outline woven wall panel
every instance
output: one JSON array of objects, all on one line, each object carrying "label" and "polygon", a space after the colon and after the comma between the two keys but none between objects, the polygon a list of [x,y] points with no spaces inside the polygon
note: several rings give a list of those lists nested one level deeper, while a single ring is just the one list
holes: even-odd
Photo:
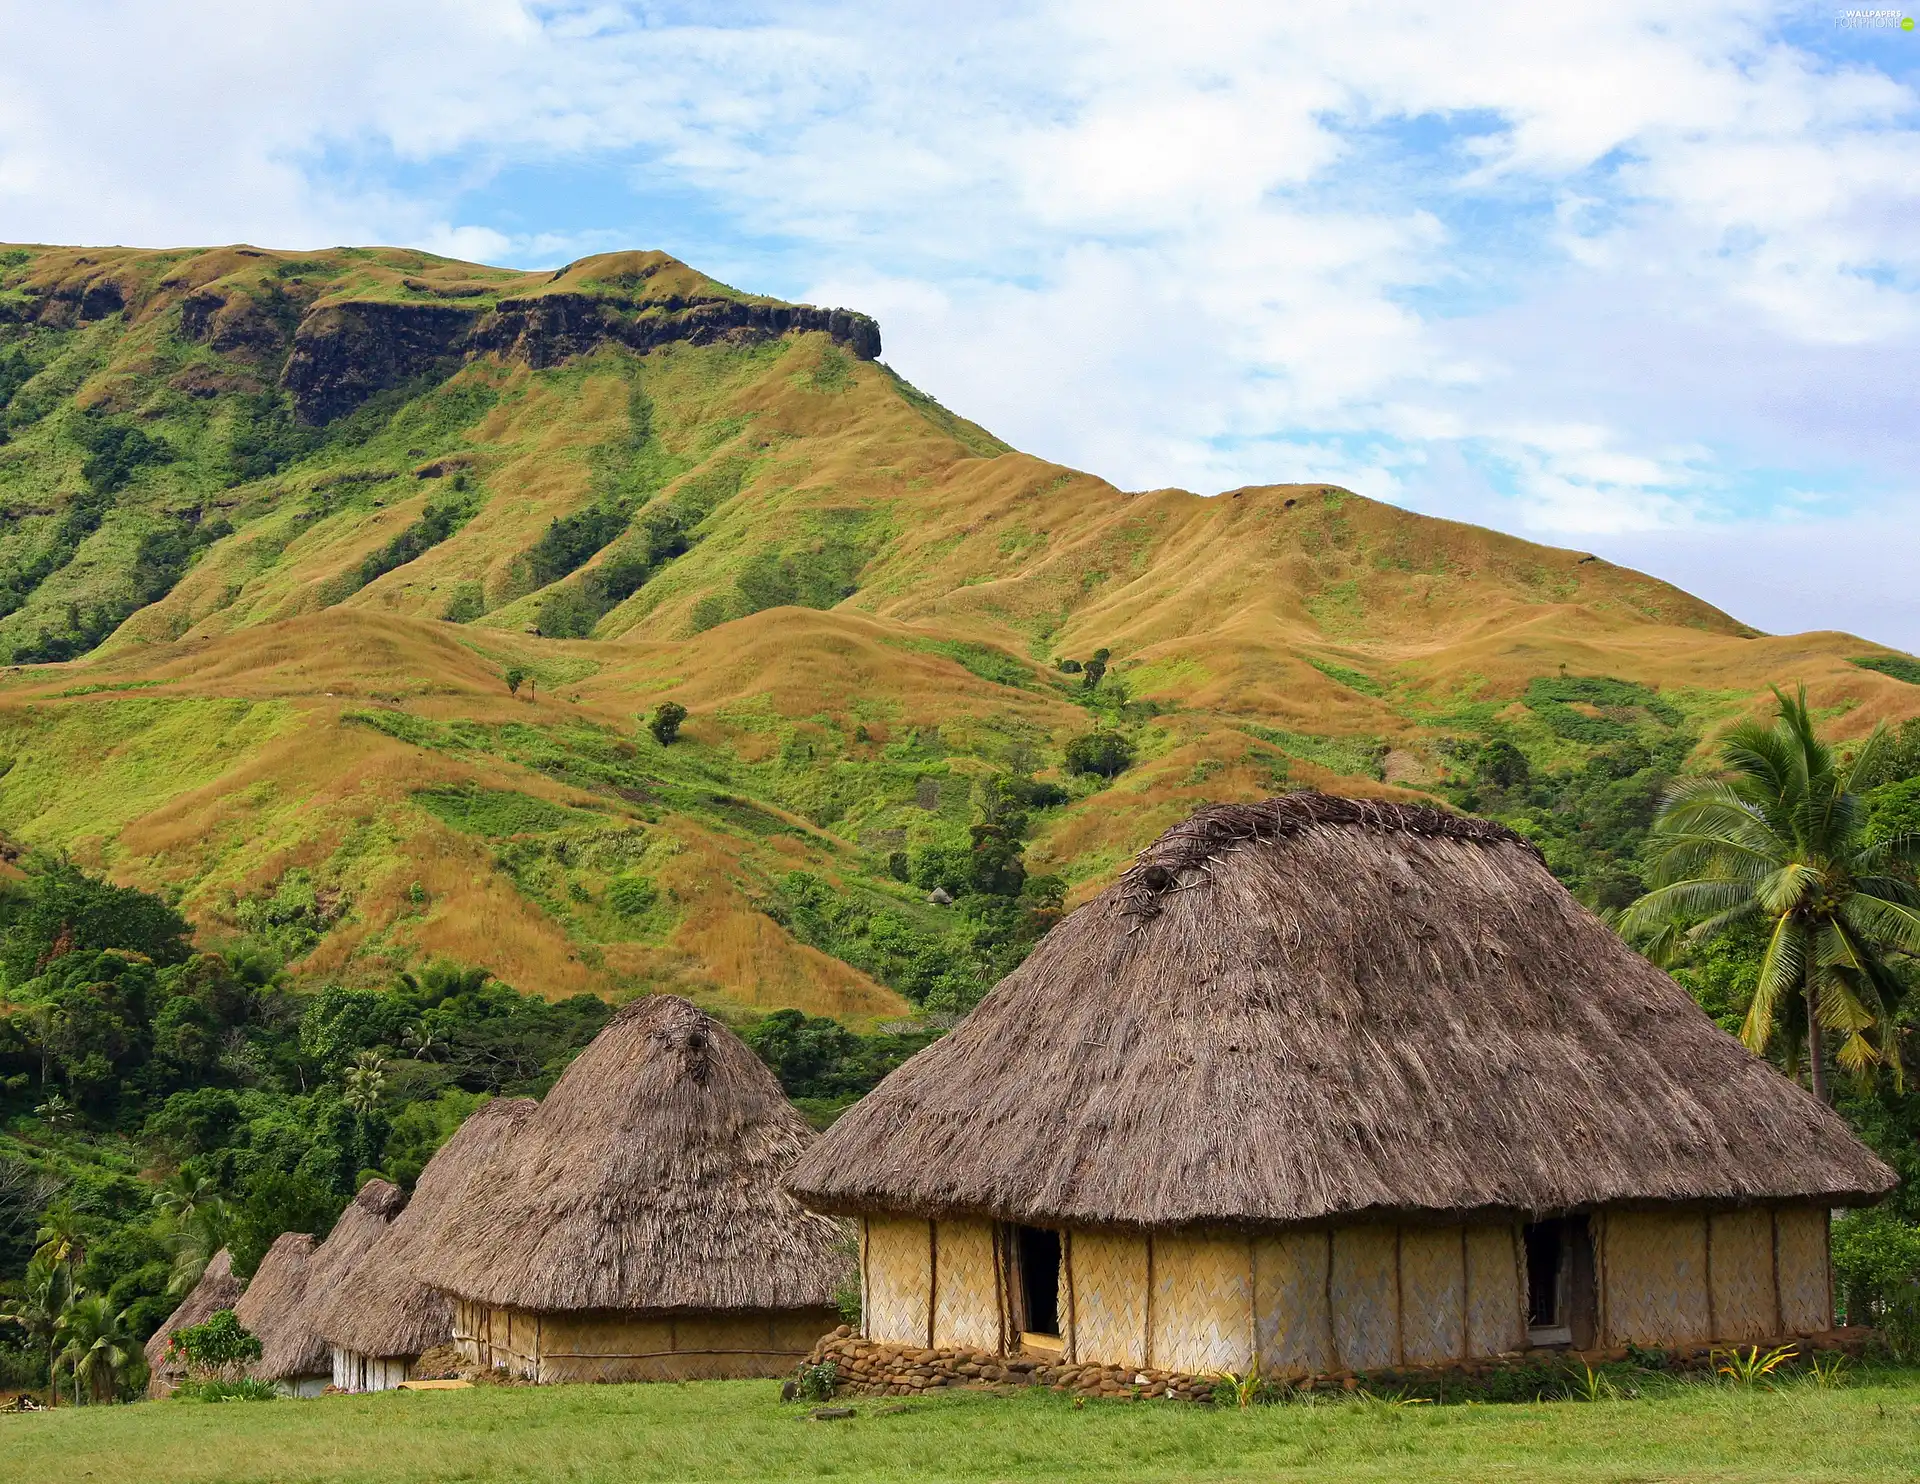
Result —
[{"label": "woven wall panel", "polygon": [[1314,1373],[1336,1370],[1327,1300],[1329,1241],[1326,1231],[1304,1231],[1254,1239],[1255,1306],[1259,1359],[1262,1370],[1269,1373],[1305,1372]]},{"label": "woven wall panel", "polygon": [[1710,1340],[1706,1263],[1706,1217],[1698,1213],[1624,1212],[1609,1212],[1605,1225],[1604,1281],[1607,1289],[1604,1306],[1611,1344],[1665,1345],[1702,1343]]},{"label": "woven wall panel", "polygon": [[1139,1366],[1146,1364],[1147,1281],[1148,1267],[1146,1240],[1143,1236],[1075,1231],[1071,1238],[1073,1354],[1079,1362]]},{"label": "woven wall panel", "polygon": [[1781,1207],[1775,1213],[1782,1329],[1791,1333],[1807,1334],[1826,1330],[1832,1326],[1831,1290],[1828,1239],[1828,1214],[1823,1208]]},{"label": "woven wall panel", "polygon": [[1243,1372],[1251,1369],[1253,1358],[1251,1256],[1248,1240],[1242,1236],[1179,1232],[1153,1236],[1153,1288],[1149,1353],[1152,1366],[1191,1373]]},{"label": "woven wall panel", "polygon": [[873,1216],[864,1222],[864,1269],[866,1276],[866,1337],[888,1343],[927,1345],[928,1336],[928,1308],[932,1285],[930,1232],[927,1220]]},{"label": "woven wall panel", "polygon": [[1411,1365],[1433,1365],[1464,1357],[1467,1352],[1465,1245],[1461,1228],[1404,1227],[1400,1234],[1401,1296],[1401,1341],[1404,1363]]},{"label": "woven wall panel", "polygon": [[1770,1209],[1751,1209],[1713,1214],[1710,1218],[1710,1247],[1709,1262],[1713,1305],[1714,1339],[1745,1342],[1771,1337],[1779,1332],[1773,1273],[1773,1221]]},{"label": "woven wall panel", "polygon": [[1387,1226],[1366,1225],[1335,1228],[1333,1233],[1331,1303],[1336,1354],[1339,1367],[1358,1370],[1396,1365],[1399,1345],[1397,1314],[1395,1230]]},{"label": "woven wall panel", "polygon": [[1477,1226],[1466,1229],[1468,1355],[1479,1357],[1490,1356],[1526,1347],[1526,1339],[1517,1230],[1507,1226]]},{"label": "woven wall panel", "polygon": [[1001,1342],[998,1285],[993,1226],[986,1222],[940,1221],[937,1228],[937,1281],[935,1288],[934,1344],[938,1347],[998,1350]]}]

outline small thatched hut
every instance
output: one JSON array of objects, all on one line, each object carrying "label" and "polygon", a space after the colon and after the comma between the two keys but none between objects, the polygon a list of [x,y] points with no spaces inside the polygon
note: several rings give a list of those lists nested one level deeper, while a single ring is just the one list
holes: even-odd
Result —
[{"label": "small thatched hut", "polygon": [[410,1378],[412,1366],[424,1352],[452,1342],[452,1306],[446,1295],[421,1283],[413,1274],[413,1260],[439,1240],[454,1244],[475,1240],[475,1233],[443,1228],[447,1218],[472,1177],[538,1106],[532,1099],[493,1100],[472,1114],[426,1165],[406,1206],[355,1267],[351,1281],[339,1285],[319,1318],[319,1330],[331,1348],[333,1386],[355,1392],[389,1389]]},{"label": "small thatched hut", "polygon": [[819,1140],[798,1165],[791,1185],[814,1208],[859,1216],[866,1335],[919,1346],[1065,1352],[1066,1359],[1188,1372],[1320,1373],[1448,1362],[1538,1346],[1744,1342],[1831,1326],[1827,1209],[1879,1199],[1895,1178],[1826,1107],[1718,1030],[1673,981],[1633,952],[1557,883],[1532,845],[1499,826],[1419,808],[1298,794],[1256,805],[1213,805],[1166,833],[1108,890],[1065,920],[955,1030],[893,1073]]},{"label": "small thatched hut", "polygon": [[319,1315],[403,1206],[405,1197],[398,1187],[380,1178],[368,1182],[342,1212],[323,1243],[304,1233],[286,1233],[277,1238],[261,1262],[235,1310],[236,1318],[261,1341],[263,1356],[249,1368],[250,1374],[298,1396],[317,1395],[331,1383],[330,1350],[318,1327]]},{"label": "small thatched hut", "polygon": [[414,1270],[454,1297],[454,1335],[465,1359],[539,1381],[615,1381],[776,1375],[788,1370],[837,1319],[833,1296],[843,1269],[838,1224],[803,1210],[781,1185],[812,1133],[760,1060],[726,1028],[682,998],[657,995],[625,1007],[569,1067],[543,1102],[473,1179]]},{"label": "small thatched hut", "polygon": [[168,1358],[168,1350],[174,1335],[180,1331],[200,1324],[221,1310],[232,1309],[242,1296],[245,1285],[233,1274],[231,1252],[224,1247],[209,1260],[200,1278],[173,1313],[146,1342],[144,1353],[149,1368],[148,1397],[159,1398],[171,1394],[185,1377],[185,1366]]}]

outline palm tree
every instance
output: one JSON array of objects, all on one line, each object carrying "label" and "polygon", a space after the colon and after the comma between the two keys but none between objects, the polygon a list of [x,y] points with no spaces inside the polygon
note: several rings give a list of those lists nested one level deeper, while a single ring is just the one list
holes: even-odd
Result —
[{"label": "palm tree", "polygon": [[184,1294],[197,1283],[210,1259],[228,1240],[232,1214],[214,1179],[181,1171],[169,1177],[152,1197],[166,1224],[168,1243],[174,1254],[174,1268],[169,1287],[171,1293]]},{"label": "palm tree", "polygon": [[377,1048],[361,1051],[345,1074],[343,1100],[347,1106],[362,1116],[372,1113],[378,1106],[386,1078],[386,1060]]},{"label": "palm tree", "polygon": [[112,1400],[137,1348],[126,1327],[124,1313],[116,1313],[104,1296],[82,1296],[70,1304],[58,1323],[55,1338],[62,1345],[54,1360],[56,1390],[58,1372],[63,1366],[71,1377],[76,1405],[88,1398],[96,1402]]},{"label": "palm tree", "polygon": [[1867,843],[1860,788],[1872,780],[1881,763],[1887,733],[1877,728],[1850,761],[1840,761],[1816,733],[1802,687],[1792,700],[1775,689],[1778,710],[1772,727],[1749,721],[1728,732],[1722,747],[1725,776],[1683,780],[1671,789],[1651,832],[1653,889],[1623,914],[1622,931],[1648,944],[1650,955],[1661,962],[1684,941],[1699,941],[1746,922],[1767,923],[1769,937],[1742,1032],[1747,1047],[1764,1054],[1777,1028],[1788,1034],[1788,1069],[1796,1069],[1803,1035],[1814,1093],[1827,1099],[1823,1038],[1829,1030],[1840,1038],[1836,1062],[1860,1077],[1886,1066],[1899,1086],[1901,1073],[1892,1008],[1903,988],[1886,961],[1891,953],[1920,954],[1920,898],[1911,871],[1920,854],[1920,835]]},{"label": "palm tree", "polygon": [[[26,1271],[23,1296],[10,1313],[0,1313],[0,1323],[11,1323],[24,1330],[30,1346],[39,1350],[48,1363],[50,1376],[53,1368],[53,1343],[63,1317],[76,1297],[71,1275],[66,1265],[47,1252],[41,1251],[30,1260]],[[57,1398],[57,1386],[52,1393]]]}]

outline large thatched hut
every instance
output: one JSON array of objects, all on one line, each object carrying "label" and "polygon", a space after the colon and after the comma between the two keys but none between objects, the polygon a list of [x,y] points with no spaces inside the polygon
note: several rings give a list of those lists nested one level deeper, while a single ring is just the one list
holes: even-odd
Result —
[{"label": "large thatched hut", "polygon": [[322,1311],[404,1205],[405,1195],[392,1183],[377,1178],[368,1182],[339,1216],[323,1243],[304,1233],[283,1233],[269,1248],[235,1310],[236,1318],[261,1341],[263,1356],[249,1367],[249,1373],[298,1396],[317,1395],[331,1383],[330,1351],[317,1322]]},{"label": "large thatched hut", "polygon": [[355,1267],[350,1282],[339,1284],[319,1318],[319,1330],[331,1349],[333,1386],[349,1392],[387,1390],[407,1380],[422,1354],[452,1342],[452,1307],[447,1295],[420,1282],[413,1274],[413,1262],[435,1242],[462,1243],[485,1235],[444,1226],[466,1185],[538,1105],[531,1099],[494,1100],[470,1115],[426,1165],[407,1204]]},{"label": "large thatched hut", "polygon": [[473,1178],[414,1272],[454,1298],[454,1335],[465,1359],[539,1381],[677,1379],[776,1375],[788,1370],[837,1319],[833,1296],[843,1267],[837,1223],[802,1209],[781,1183],[813,1135],[764,1064],[725,1027],[683,999],[658,995],[625,1007],[569,1067],[537,1109]]},{"label": "large thatched hut", "polygon": [[170,1395],[185,1378],[185,1364],[168,1354],[174,1334],[202,1323],[221,1310],[233,1309],[246,1287],[232,1271],[231,1251],[223,1247],[209,1260],[198,1281],[175,1310],[147,1341],[143,1350],[149,1369],[147,1396],[156,1398]]},{"label": "large thatched hut", "polygon": [[1538,1346],[1680,1345],[1819,1331],[1831,1326],[1828,1208],[1877,1200],[1896,1178],[1820,1103],[1715,1027],[1673,981],[1633,952],[1554,881],[1534,847],[1502,827],[1415,807],[1298,794],[1260,804],[1210,806],[1163,836],[1108,890],[1070,916],[950,1034],[897,1070],[813,1145],[791,1185],[814,1208],[859,1216],[866,1336],[915,1346],[1048,1351],[1076,1361],[1190,1372],[1320,1373],[1448,1362]]}]

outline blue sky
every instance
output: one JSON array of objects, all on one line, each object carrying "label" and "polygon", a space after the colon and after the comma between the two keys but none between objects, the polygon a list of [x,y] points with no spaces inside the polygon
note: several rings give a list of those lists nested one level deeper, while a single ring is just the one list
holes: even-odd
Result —
[{"label": "blue sky", "polygon": [[542,3],[121,4],[0,2],[0,237],[72,242],[406,243],[499,263],[538,267],[614,246],[658,246],[745,288],[874,312],[896,370],[1017,445],[1138,488],[1328,479],[1415,508],[1600,552],[1671,578],[1768,630],[1836,628],[1919,649],[1920,430],[1920,30],[1842,28],[1839,8],[1730,3],[1388,4],[777,4],[727,6]]}]

